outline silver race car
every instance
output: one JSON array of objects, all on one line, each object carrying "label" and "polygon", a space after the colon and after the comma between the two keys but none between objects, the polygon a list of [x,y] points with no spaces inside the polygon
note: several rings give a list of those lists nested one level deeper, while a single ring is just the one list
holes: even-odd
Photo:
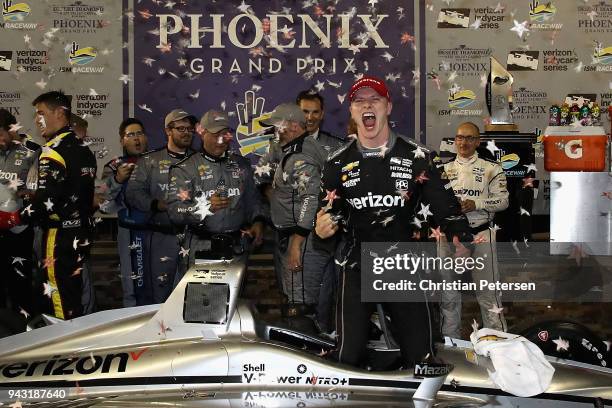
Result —
[{"label": "silver race car", "polygon": [[[431,407],[594,407],[612,404],[612,372],[604,358],[599,365],[547,357],[555,370],[552,382],[545,393],[529,398],[516,397],[500,390],[490,378],[491,362],[487,357],[476,356],[470,342],[447,338],[439,347],[438,356],[445,364],[418,364],[413,371],[376,371],[354,368],[331,361],[322,355],[335,346],[332,341],[292,329],[259,321],[247,303],[239,300],[240,289],[246,272],[246,255],[228,261],[200,260],[189,270],[164,304],[105,311],[67,321],[46,317],[47,326],[0,339],[0,401],[6,406],[81,407],[188,406],[243,407],[374,406]],[[392,347],[381,346],[374,352],[384,357],[396,352]]]}]

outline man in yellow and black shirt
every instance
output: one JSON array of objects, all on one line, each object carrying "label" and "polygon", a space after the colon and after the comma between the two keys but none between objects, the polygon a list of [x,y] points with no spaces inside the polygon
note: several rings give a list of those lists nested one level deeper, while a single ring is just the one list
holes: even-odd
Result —
[{"label": "man in yellow and black shirt", "polygon": [[36,110],[36,124],[47,143],[43,147],[39,159],[37,189],[30,202],[25,204],[20,213],[15,213],[10,217],[0,217],[0,228],[21,223],[39,224],[43,232],[42,241],[42,270],[44,277],[44,284],[40,291],[49,297],[54,316],[63,319],[69,319],[83,315],[83,309],[81,304],[82,280],[81,272],[93,238],[92,227],[94,184],[97,167],[95,157],[88,147],[82,144],[68,124],[71,112],[69,97],[61,92],[53,91],[38,96],[32,103]]}]

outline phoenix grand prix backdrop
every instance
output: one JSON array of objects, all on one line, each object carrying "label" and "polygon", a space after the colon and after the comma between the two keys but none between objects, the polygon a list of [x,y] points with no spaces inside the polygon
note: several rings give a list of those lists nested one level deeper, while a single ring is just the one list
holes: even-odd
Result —
[{"label": "phoenix grand prix backdrop", "polygon": [[346,134],[348,111],[347,91],[351,84],[365,72],[386,78],[392,89],[394,108],[392,123],[396,130],[407,135],[414,135],[414,88],[412,84],[415,55],[413,8],[404,1],[345,1],[291,1],[247,0],[241,1],[143,1],[137,5],[134,14],[134,55],[135,73],[134,94],[136,114],[158,129],[163,128],[163,115],[175,107],[181,107],[199,117],[206,110],[214,108],[227,110],[235,122],[239,147],[243,154],[258,156],[267,145],[267,138],[260,134],[259,119],[281,102],[294,100],[300,91],[310,89],[317,91],[326,99],[324,129],[335,134]]}]

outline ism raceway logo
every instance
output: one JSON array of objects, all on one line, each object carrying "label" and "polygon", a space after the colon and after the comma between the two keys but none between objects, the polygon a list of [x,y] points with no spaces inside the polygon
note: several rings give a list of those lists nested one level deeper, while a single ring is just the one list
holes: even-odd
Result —
[{"label": "ism raceway logo", "polygon": [[25,3],[21,3],[13,4],[11,0],[5,0],[2,4],[2,14],[4,22],[18,22],[22,21],[30,14],[31,10],[30,6]]},{"label": "ism raceway logo", "polygon": [[476,102],[476,94],[471,89],[464,89],[455,83],[452,88],[449,89],[448,94],[448,107],[451,109],[441,109],[438,111],[438,115],[443,116],[478,116],[482,114],[482,109],[465,109],[471,106]]},{"label": "ism raceway logo", "polygon": [[476,95],[472,90],[466,89],[462,89],[459,87],[454,87],[449,90],[449,98],[448,96],[449,107],[453,109],[462,109],[466,108],[470,106],[474,103],[476,99]]},{"label": "ism raceway logo", "polygon": [[593,57],[597,64],[608,65],[612,65],[612,46],[604,47],[601,42],[596,42],[594,53]]},{"label": "ism raceway logo", "polygon": [[72,42],[71,46],[67,47],[69,66],[60,67],[60,72],[83,73],[103,73],[105,68],[102,66],[88,66],[97,58],[97,51],[95,47],[88,46],[88,47],[81,48],[78,43]]},{"label": "ism raceway logo", "polygon": [[80,48],[76,42],[72,42],[72,47],[69,54],[69,63],[72,65],[76,65],[80,66],[90,64],[96,58],[97,54],[95,48],[91,47]]},{"label": "ism raceway logo", "polygon": [[38,27],[38,23],[31,23],[23,22],[32,11],[29,5],[23,2],[19,3],[14,3],[10,0],[2,0],[2,20],[0,23],[0,28],[26,30],[34,30]]},{"label": "ism raceway logo", "polygon": [[532,1],[529,7],[530,28],[544,30],[560,30],[564,25],[560,23],[552,23],[552,21],[557,12],[556,6],[551,2],[541,3],[536,0],[532,0]]}]

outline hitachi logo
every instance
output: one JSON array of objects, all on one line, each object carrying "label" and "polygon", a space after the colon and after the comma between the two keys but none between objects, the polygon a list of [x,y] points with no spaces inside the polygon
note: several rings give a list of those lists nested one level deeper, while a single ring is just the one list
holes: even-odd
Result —
[{"label": "hitachi logo", "polygon": [[373,195],[369,192],[367,197],[348,198],[348,202],[356,209],[361,209],[367,207],[373,208],[378,207],[404,207],[405,201],[401,196],[389,195]]}]

